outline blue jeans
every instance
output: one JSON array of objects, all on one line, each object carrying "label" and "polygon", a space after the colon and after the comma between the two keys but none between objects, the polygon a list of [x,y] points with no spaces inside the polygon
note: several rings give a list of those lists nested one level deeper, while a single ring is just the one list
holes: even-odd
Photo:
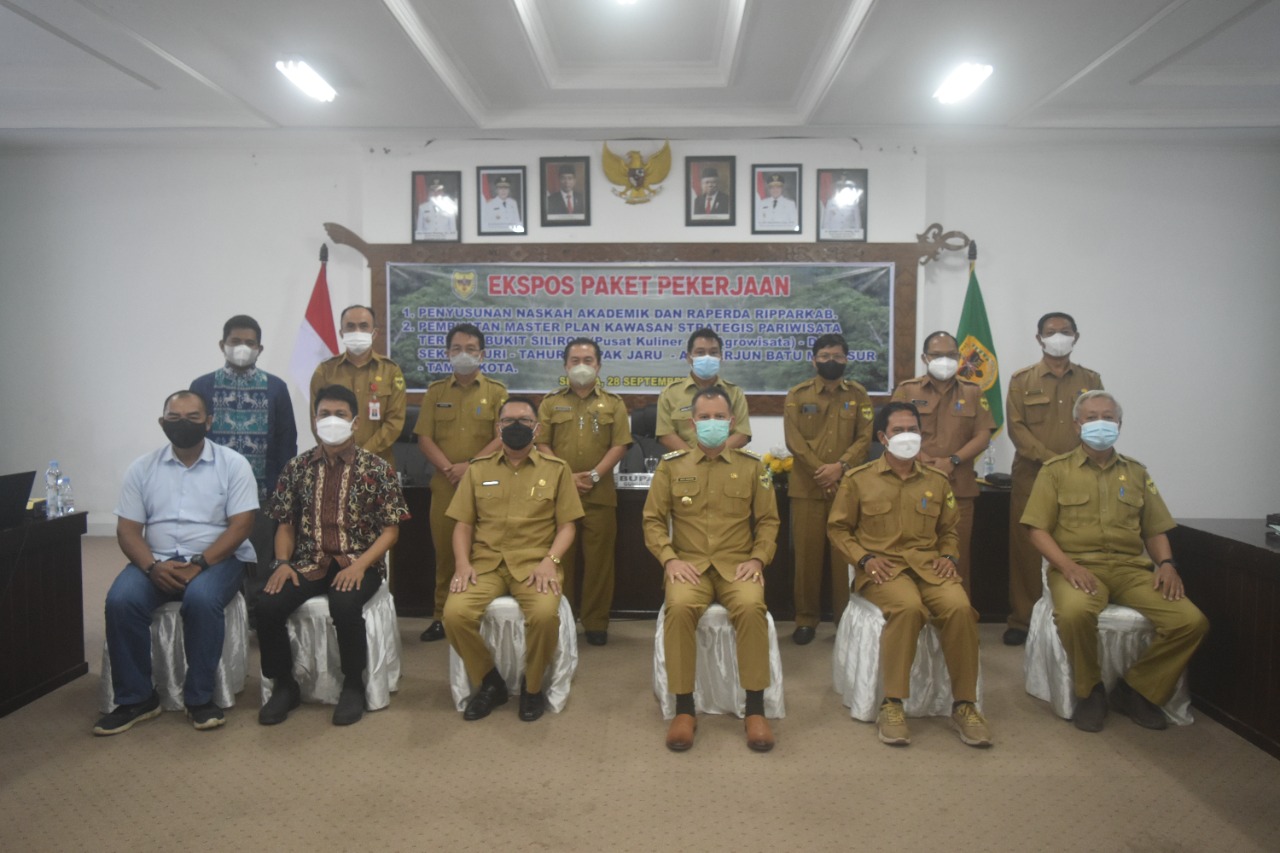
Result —
[{"label": "blue jeans", "polygon": [[111,661],[114,696],[117,705],[136,704],[150,697],[154,689],[152,678],[151,622],[153,611],[168,601],[180,600],[187,671],[184,686],[184,701],[187,706],[196,706],[212,701],[215,673],[222,653],[225,631],[224,609],[240,589],[244,563],[233,557],[202,570],[181,593],[167,594],[157,588],[140,568],[131,563],[118,575],[108,592],[105,603],[106,637]]}]

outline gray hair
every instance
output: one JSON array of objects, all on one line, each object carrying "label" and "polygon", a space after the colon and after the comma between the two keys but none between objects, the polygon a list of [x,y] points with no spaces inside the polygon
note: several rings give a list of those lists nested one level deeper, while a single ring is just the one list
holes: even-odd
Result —
[{"label": "gray hair", "polygon": [[1078,421],[1081,405],[1089,400],[1096,399],[1106,399],[1111,401],[1115,408],[1116,416],[1118,422],[1123,422],[1123,408],[1114,395],[1104,390],[1091,390],[1083,393],[1076,399],[1072,413],[1074,421]]}]

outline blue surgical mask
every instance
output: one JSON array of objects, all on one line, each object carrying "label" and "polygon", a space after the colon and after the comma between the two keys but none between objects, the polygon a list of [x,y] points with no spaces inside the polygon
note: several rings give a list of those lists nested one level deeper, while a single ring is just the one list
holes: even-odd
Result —
[{"label": "blue surgical mask", "polygon": [[718,447],[725,443],[729,435],[730,427],[730,420],[700,420],[694,422],[699,443],[708,448]]},{"label": "blue surgical mask", "polygon": [[1087,422],[1081,426],[1081,440],[1092,449],[1101,451],[1111,448],[1115,443],[1119,434],[1119,425],[1113,421],[1098,420]]},{"label": "blue surgical mask", "polygon": [[698,378],[706,380],[717,376],[720,368],[720,358],[713,356],[697,356],[693,359],[692,366],[693,372]]}]

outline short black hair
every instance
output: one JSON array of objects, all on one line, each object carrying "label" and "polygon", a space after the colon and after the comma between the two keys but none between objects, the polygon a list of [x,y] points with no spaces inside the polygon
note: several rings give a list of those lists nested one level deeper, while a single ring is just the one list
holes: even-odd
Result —
[{"label": "short black hair", "polygon": [[229,336],[231,331],[238,328],[251,329],[255,332],[256,338],[259,344],[261,344],[262,337],[260,325],[255,319],[247,315],[241,314],[232,317],[224,323],[222,340],[226,340]]},{"label": "short black hair", "polygon": [[959,342],[955,335],[948,331],[944,330],[939,330],[931,333],[925,338],[922,347],[922,353],[927,353],[930,342],[937,337],[945,336],[950,338],[959,345]]},{"label": "short black hair", "polygon": [[370,313],[374,323],[376,326],[377,320],[377,314],[373,307],[358,304],[354,304],[348,306],[341,311],[339,318],[339,326],[342,323],[346,313],[359,309],[368,311]]},{"label": "short black hair", "polygon": [[594,339],[583,337],[579,337],[570,341],[565,347],[563,351],[562,363],[567,363],[570,353],[570,349],[575,346],[589,345],[594,348],[596,358],[598,363],[602,357],[602,352],[598,343]]},{"label": "short black hair", "polygon": [[887,432],[888,420],[892,414],[903,411],[910,412],[914,417],[918,428],[920,428],[920,416],[917,408],[914,404],[903,401],[891,401],[878,411],[875,418],[873,428],[873,435],[877,438],[883,433]]},{"label": "short black hair", "polygon": [[446,338],[446,350],[450,347],[453,339],[455,335],[460,333],[477,338],[479,342],[479,346],[482,351],[485,349],[485,335],[478,327],[473,324],[467,323],[462,323],[452,327],[448,332]]},{"label": "short black hair", "polygon": [[339,401],[347,403],[354,418],[359,415],[359,405],[355,394],[351,389],[342,385],[334,384],[322,388],[317,392],[313,406],[313,416],[318,410],[321,400]]},{"label": "short black hair", "polygon": [[693,348],[695,340],[700,338],[707,339],[714,339],[723,351],[723,342],[720,336],[715,330],[708,327],[704,327],[694,331],[690,336],[687,343],[686,353],[691,352]]},{"label": "short black hair", "polygon": [[537,418],[538,410],[532,399],[524,396],[510,396],[501,406],[498,413],[500,419],[504,410],[511,404],[518,404],[527,405],[532,411],[535,418]]},{"label": "short black hair", "polygon": [[729,398],[727,392],[720,385],[713,385],[709,387],[698,391],[692,397],[690,409],[691,416],[697,402],[701,399],[711,399],[720,398],[725,400],[729,407],[731,415],[733,410],[732,402]]},{"label": "short black hair", "polygon": [[202,393],[187,389],[183,389],[169,394],[165,399],[162,410],[162,416],[167,409],[170,402],[175,399],[187,397],[193,397],[200,401],[201,405],[206,417],[210,414],[210,406],[208,401]]},{"label": "short black hair", "polygon": [[813,345],[813,356],[816,357],[820,350],[839,345],[847,356],[850,351],[846,340],[841,334],[835,333],[828,333],[820,336],[816,339]]},{"label": "short black hair", "polygon": [[1067,320],[1071,325],[1072,328],[1077,334],[1079,330],[1075,320],[1071,315],[1063,312],[1048,312],[1039,319],[1037,326],[1037,334],[1042,334],[1044,325],[1048,321],[1052,319],[1059,318]]}]

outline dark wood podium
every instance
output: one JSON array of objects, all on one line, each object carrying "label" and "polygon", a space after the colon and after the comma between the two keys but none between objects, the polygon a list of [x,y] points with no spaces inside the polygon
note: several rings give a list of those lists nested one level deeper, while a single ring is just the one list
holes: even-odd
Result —
[{"label": "dark wood podium", "polygon": [[0,532],[0,661],[0,716],[6,715],[89,671],[84,652],[82,569],[80,537],[87,531],[86,512],[54,519],[35,521]]}]

